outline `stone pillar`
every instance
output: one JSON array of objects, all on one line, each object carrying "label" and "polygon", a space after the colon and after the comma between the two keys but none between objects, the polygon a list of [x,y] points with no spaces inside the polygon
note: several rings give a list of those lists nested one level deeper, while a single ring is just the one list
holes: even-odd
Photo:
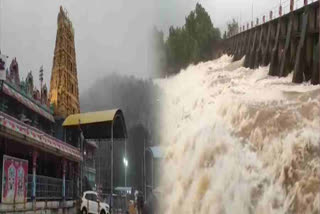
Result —
[{"label": "stone pillar", "polygon": [[294,0],[290,0],[290,11],[291,13],[294,9]]},{"label": "stone pillar", "polygon": [[66,197],[66,172],[67,162],[64,158],[62,161],[62,197],[64,201]]},{"label": "stone pillar", "polygon": [[81,167],[80,163],[73,163],[72,166],[72,170],[73,168],[72,172],[73,176],[72,174],[73,182],[73,197],[82,197],[80,190],[81,189],[80,182],[80,177],[81,179],[80,173]]},{"label": "stone pillar", "polygon": [[36,210],[36,172],[37,164],[38,152],[35,150],[33,150],[32,157],[32,196],[31,194],[32,206],[35,213]]},{"label": "stone pillar", "polygon": [[271,47],[270,47],[272,42],[271,41],[272,24],[270,21],[267,25],[267,33],[265,43],[265,45],[263,49],[262,56],[262,62],[261,62],[263,66],[267,66],[269,64],[270,60],[270,53]]},{"label": "stone pillar", "polygon": [[278,21],[276,28],[276,34],[274,38],[273,47],[271,53],[270,62],[269,75],[272,76],[277,76],[279,72],[279,62],[280,64],[279,57],[279,51],[280,41],[279,41],[282,22],[281,18],[279,18]]},{"label": "stone pillar", "polygon": [[280,4],[279,9],[279,17],[283,16],[282,15],[282,6]]},{"label": "stone pillar", "polygon": [[33,168],[32,169],[32,197],[31,195],[32,201],[34,201],[35,203],[36,197],[36,172],[37,164],[38,152],[35,150],[33,150],[32,159]]},{"label": "stone pillar", "polygon": [[[291,14],[289,22],[287,25],[286,39],[284,44],[284,48],[282,50],[282,55],[280,59],[280,67],[279,76],[282,77],[286,77],[292,70],[290,59],[290,45],[292,41],[293,28],[293,24],[294,18]],[[292,46],[291,48],[293,48]]]},{"label": "stone pillar", "polygon": [[263,52],[265,32],[266,30],[266,25],[262,25],[261,24],[260,31],[257,36],[258,40],[258,42],[255,50],[254,57],[254,63],[253,67],[256,68],[258,68],[260,64],[261,66]]},{"label": "stone pillar", "polygon": [[72,197],[74,197],[74,182],[75,182],[73,178],[75,178],[74,170],[73,165],[71,161],[68,161],[68,162],[67,166],[71,182],[72,182],[71,184],[72,186],[70,187],[72,191],[71,192]]},{"label": "stone pillar", "polygon": [[299,44],[297,48],[297,52],[295,62],[294,72],[292,81],[295,83],[302,83],[304,79],[304,75],[303,74],[306,69],[306,51],[305,49],[307,36],[308,28],[308,16],[309,12],[307,10],[303,15],[302,22],[302,26]]},{"label": "stone pillar", "polygon": [[270,11],[269,19],[272,20],[273,18],[273,11]]}]

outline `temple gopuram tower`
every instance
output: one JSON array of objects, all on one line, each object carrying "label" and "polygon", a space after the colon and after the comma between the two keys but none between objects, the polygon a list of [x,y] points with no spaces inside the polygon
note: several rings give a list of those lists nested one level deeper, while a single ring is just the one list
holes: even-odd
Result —
[{"label": "temple gopuram tower", "polygon": [[58,24],[57,30],[53,64],[51,78],[49,100],[50,98],[50,102],[54,107],[54,115],[58,117],[66,118],[68,115],[80,112],[79,101],[78,81],[77,76],[76,56],[75,51],[74,34],[74,30],[71,22],[68,16],[66,11],[60,6],[60,11],[58,15],[57,26]]}]

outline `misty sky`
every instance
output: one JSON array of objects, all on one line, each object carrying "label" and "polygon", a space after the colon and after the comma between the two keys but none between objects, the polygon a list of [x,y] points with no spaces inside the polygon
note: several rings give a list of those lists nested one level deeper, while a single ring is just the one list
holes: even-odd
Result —
[{"label": "misty sky", "polygon": [[[0,0],[0,48],[2,52],[10,57],[17,57],[20,70],[20,77],[25,78],[28,71],[32,70],[36,84],[38,81],[38,70],[42,64],[45,69],[45,81],[49,87],[57,25],[57,17],[60,5],[64,6],[68,11],[75,29],[75,35],[78,75],[80,92],[86,89],[98,79],[104,76],[109,72],[116,72],[127,75],[134,75],[140,77],[147,78],[152,76],[152,51],[150,47],[150,31],[154,25],[166,32],[170,25],[181,26],[189,12],[194,8],[196,3],[200,2],[208,12],[215,26],[224,30],[227,22],[234,18],[243,22],[251,19],[252,0],[141,0],[137,1],[127,0],[88,0]],[[254,0],[254,16],[259,15],[278,4],[280,0]]]}]

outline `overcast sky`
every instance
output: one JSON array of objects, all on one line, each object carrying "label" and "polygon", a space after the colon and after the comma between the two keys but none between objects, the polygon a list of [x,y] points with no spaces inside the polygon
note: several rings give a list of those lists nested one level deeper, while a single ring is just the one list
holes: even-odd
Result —
[{"label": "overcast sky", "polygon": [[[36,84],[38,80],[38,70],[42,64],[45,69],[45,82],[49,85],[57,26],[57,17],[60,5],[64,6],[68,11],[75,30],[75,35],[78,75],[80,92],[86,89],[96,80],[104,76],[109,72],[117,72],[127,75],[133,75],[145,78],[152,77],[153,73],[150,68],[151,52],[149,47],[150,31],[154,25],[167,32],[169,25],[181,26],[189,12],[194,9],[196,3],[200,2],[208,12],[215,26],[224,30],[227,22],[234,18],[243,22],[252,18],[252,0],[140,0],[136,1],[130,0],[42,0],[0,0],[0,47],[2,52],[10,57],[17,57],[20,69],[20,77],[25,78],[28,71],[32,70]],[[278,4],[280,0],[254,0],[254,16],[259,15]]]}]

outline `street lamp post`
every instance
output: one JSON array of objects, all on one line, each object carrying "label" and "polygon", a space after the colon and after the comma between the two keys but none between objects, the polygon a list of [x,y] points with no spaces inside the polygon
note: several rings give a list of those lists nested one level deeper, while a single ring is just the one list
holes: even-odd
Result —
[{"label": "street lamp post", "polygon": [[[115,116],[112,121],[111,126],[111,174],[111,183],[110,200],[110,213],[113,213],[113,188],[114,182],[113,184],[113,179],[114,169],[113,171],[114,161],[113,159],[114,155],[114,123],[115,121],[118,117],[121,121],[123,126],[123,122],[121,118],[119,115],[115,115]],[[127,137],[125,133],[125,141]],[[128,166],[128,163],[127,164]]]},{"label": "street lamp post", "polygon": [[126,176],[127,178],[126,174],[126,172],[128,165],[128,161],[125,156],[123,159],[123,161],[125,169],[125,187],[127,187]]},{"label": "street lamp post", "polygon": [[125,187],[127,187],[127,171],[128,163],[126,151],[126,138],[124,144],[125,144],[124,147],[125,145],[124,159],[125,173]]},{"label": "street lamp post", "polygon": [[80,150],[82,158],[80,162],[80,198],[83,192],[83,183],[84,167],[84,136],[80,125],[81,123],[79,119],[79,123],[80,139]]},{"label": "street lamp post", "polygon": [[111,131],[111,189],[110,194],[111,192],[110,197],[110,210],[112,214],[113,212],[113,148],[114,150],[113,145],[113,136],[114,138],[113,133],[113,126],[114,124],[112,120]]},{"label": "street lamp post", "polygon": [[146,185],[146,167],[145,160],[146,162],[145,158],[146,148],[145,142],[145,138],[144,141],[144,147],[143,154],[144,152],[143,157],[143,173],[144,189],[144,199],[146,199],[146,188],[147,190]]}]

